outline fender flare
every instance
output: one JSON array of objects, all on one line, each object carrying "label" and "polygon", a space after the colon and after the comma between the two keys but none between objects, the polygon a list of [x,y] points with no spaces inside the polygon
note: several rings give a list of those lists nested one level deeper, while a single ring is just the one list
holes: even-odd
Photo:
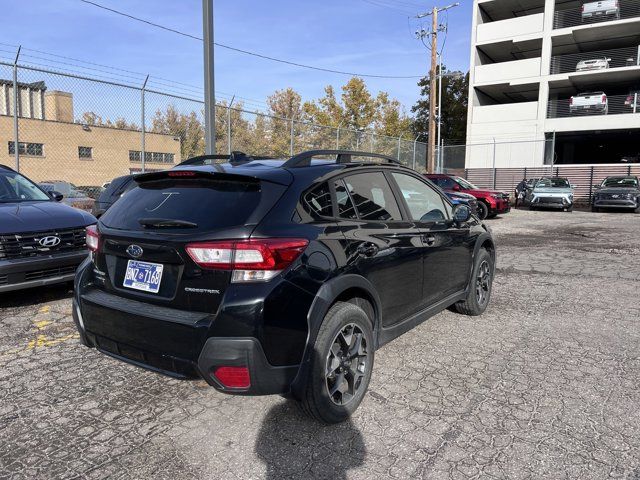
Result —
[{"label": "fender flare", "polygon": [[354,274],[347,274],[332,279],[324,283],[318,291],[309,310],[307,317],[308,329],[307,340],[298,372],[291,385],[291,391],[297,398],[301,398],[303,388],[306,383],[311,356],[318,332],[326,314],[339,296],[349,289],[356,288],[366,292],[372,302],[374,311],[373,328],[375,348],[378,348],[378,335],[380,324],[381,301],[373,285],[362,276]]},{"label": "fender flare", "polygon": [[473,270],[478,253],[484,243],[487,241],[490,243],[491,247],[490,253],[492,257],[493,263],[493,273],[495,274],[497,259],[495,244],[492,235],[488,232],[483,232],[477,237],[475,244],[472,259],[471,270],[469,274],[469,281],[468,286],[471,285],[473,273]]}]

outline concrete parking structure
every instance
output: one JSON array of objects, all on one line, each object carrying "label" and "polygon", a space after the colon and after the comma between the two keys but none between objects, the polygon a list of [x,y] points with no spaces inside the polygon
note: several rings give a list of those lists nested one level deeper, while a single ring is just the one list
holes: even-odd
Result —
[{"label": "concrete parking structure", "polygon": [[498,269],[491,306],[482,317],[467,317],[449,312],[442,313],[379,350],[369,393],[351,421],[335,426],[318,425],[300,415],[288,400],[278,397],[232,397],[219,394],[199,381],[178,381],[126,365],[80,346],[71,318],[70,291],[65,287],[20,292],[0,297],[0,478],[392,478],[640,478],[640,327],[640,269],[636,266],[640,248],[640,216],[628,213],[516,211],[488,222],[497,241]]}]

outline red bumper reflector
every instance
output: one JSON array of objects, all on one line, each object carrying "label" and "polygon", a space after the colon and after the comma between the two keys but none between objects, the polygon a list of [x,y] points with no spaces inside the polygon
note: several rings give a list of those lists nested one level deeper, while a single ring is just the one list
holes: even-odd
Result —
[{"label": "red bumper reflector", "polygon": [[213,373],[217,380],[226,388],[250,388],[250,375],[247,367],[242,367],[226,366],[224,367],[217,367]]}]

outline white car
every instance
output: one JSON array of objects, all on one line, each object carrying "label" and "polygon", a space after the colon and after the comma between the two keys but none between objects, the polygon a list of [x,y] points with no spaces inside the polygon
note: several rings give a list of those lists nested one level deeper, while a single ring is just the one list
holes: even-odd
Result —
[{"label": "white car", "polygon": [[570,98],[569,105],[569,109],[571,114],[588,113],[608,114],[608,102],[606,94],[603,92],[588,92],[586,93],[581,93]]},{"label": "white car", "polygon": [[620,6],[618,0],[599,0],[601,1],[587,2],[582,5],[582,21],[589,20],[595,17],[599,17],[612,16],[619,20],[620,16]]},{"label": "white car", "polygon": [[609,69],[609,63],[611,60],[611,58],[599,58],[593,59],[583,60],[577,63],[576,68],[576,72],[596,70]]}]

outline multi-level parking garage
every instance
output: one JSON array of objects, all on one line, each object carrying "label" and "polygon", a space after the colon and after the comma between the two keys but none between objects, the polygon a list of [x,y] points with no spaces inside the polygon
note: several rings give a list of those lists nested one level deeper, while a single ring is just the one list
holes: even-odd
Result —
[{"label": "multi-level parking garage", "polygon": [[522,148],[520,155],[499,155],[506,148],[486,149],[487,155],[469,155],[482,149],[468,149],[466,168],[536,166],[554,163],[571,164],[638,163],[640,151],[640,0],[603,0],[599,2],[571,0],[474,0],[467,144],[517,142],[537,140],[536,148]]}]

